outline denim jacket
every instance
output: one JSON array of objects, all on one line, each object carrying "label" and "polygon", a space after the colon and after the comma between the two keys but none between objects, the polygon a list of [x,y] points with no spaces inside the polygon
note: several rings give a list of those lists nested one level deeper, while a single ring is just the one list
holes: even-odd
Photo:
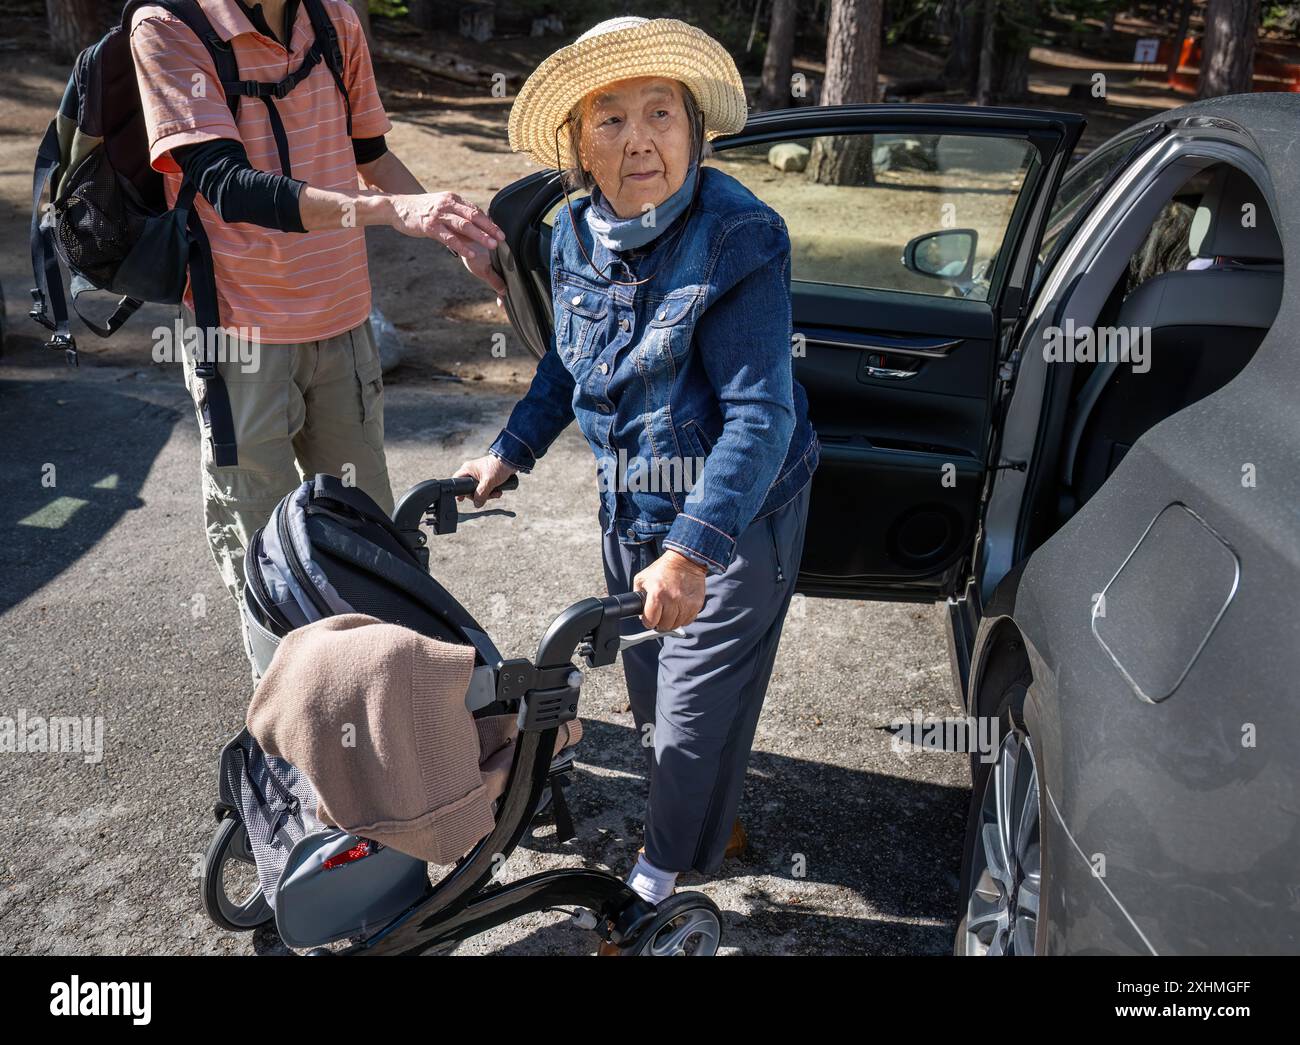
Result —
[{"label": "denim jacket", "polygon": [[[738,537],[750,522],[784,506],[810,481],[821,450],[808,418],[807,395],[792,374],[789,236],[782,218],[733,178],[714,168],[702,168],[696,204],[643,248],[614,253],[594,240],[582,215],[588,201],[573,201],[574,224],[566,206],[559,209],[552,240],[553,336],[528,389],[489,451],[527,473],[574,417],[597,457],[597,477],[608,527],[623,544],[643,543],[663,534],[663,543],[718,574],[730,565]],[[653,279],[635,287],[603,281],[585,260],[574,236],[578,235],[595,265],[618,280]]]}]

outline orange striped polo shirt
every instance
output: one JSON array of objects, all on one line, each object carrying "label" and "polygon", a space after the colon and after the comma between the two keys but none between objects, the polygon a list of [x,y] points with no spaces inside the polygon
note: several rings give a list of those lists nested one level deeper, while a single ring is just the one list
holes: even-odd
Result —
[{"label": "orange striped polo shirt", "polygon": [[[195,202],[211,244],[222,326],[258,327],[264,343],[288,343],[326,339],[352,329],[368,317],[371,299],[364,231],[360,226],[293,234],[244,223],[226,224],[200,195]],[[182,178],[168,151],[177,147],[225,137],[242,141],[253,168],[283,174],[265,103],[256,98],[241,97],[236,125],[207,50],[184,23],[159,7],[142,7],[132,18],[131,40],[153,167],[164,174],[168,201],[174,203]],[[343,99],[326,64],[322,60],[286,98],[273,100],[288,136],[291,176],[319,189],[355,193],[359,184]],[[235,0],[198,0],[217,35],[233,47],[241,79],[276,82],[297,69],[315,39],[305,4],[298,5],[288,51],[278,42],[256,31]],[[376,89],[368,48],[358,18],[346,0],[322,0],[339,36],[355,138],[377,137],[392,129]]]}]

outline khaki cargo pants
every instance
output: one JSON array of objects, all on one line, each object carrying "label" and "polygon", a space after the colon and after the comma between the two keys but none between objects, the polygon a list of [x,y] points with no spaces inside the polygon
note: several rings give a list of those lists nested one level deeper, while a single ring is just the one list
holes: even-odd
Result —
[{"label": "khaki cargo pants", "polygon": [[[202,485],[207,538],[225,585],[237,602],[242,598],[244,552],[254,532],[266,522],[277,503],[307,476],[325,472],[353,482],[391,516],[394,507],[384,450],[382,371],[373,331],[368,320],[352,330],[327,340],[256,347],[223,341],[219,369],[229,392],[237,446],[237,466],[215,466],[203,417],[203,382],[194,378],[195,359],[185,352],[185,382],[195,406],[202,436]],[[194,317],[186,308],[181,315],[187,329],[193,328]]]}]

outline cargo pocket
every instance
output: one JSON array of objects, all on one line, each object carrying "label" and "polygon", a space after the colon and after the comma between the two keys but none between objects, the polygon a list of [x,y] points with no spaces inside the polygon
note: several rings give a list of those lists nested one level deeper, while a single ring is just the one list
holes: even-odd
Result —
[{"label": "cargo pocket", "polygon": [[359,390],[363,436],[370,447],[377,451],[382,451],[384,442],[383,394],[382,368],[372,329],[368,321],[352,331],[352,341],[354,353],[355,373]]},{"label": "cargo pocket", "polygon": [[186,352],[182,357],[182,367],[185,386],[195,410],[201,439],[206,439],[209,433],[205,420],[206,414],[206,392],[204,383],[197,378],[194,373],[196,361]]}]

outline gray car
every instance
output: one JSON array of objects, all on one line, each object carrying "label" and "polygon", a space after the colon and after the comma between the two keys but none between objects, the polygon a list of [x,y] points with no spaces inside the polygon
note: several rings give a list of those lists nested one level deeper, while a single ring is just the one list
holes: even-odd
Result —
[{"label": "gray car", "polygon": [[[1084,121],[1067,113],[928,105],[810,107],[755,116],[741,133],[715,142],[710,164],[737,177],[784,216],[792,239],[793,360],[825,452],[814,483],[799,589],[812,596],[947,602],[953,678],[971,719],[972,801],[961,873],[958,954],[1300,952],[1300,846],[1297,842],[1300,642],[1290,605],[1300,582],[1300,412],[1289,339],[1284,250],[1296,252],[1300,229],[1279,202],[1300,197],[1300,97],[1257,95],[1205,101],[1150,118],[1069,165]],[[500,256],[513,323],[536,355],[552,343],[548,237],[561,190],[542,172],[503,189],[490,210],[508,236]]]}]

